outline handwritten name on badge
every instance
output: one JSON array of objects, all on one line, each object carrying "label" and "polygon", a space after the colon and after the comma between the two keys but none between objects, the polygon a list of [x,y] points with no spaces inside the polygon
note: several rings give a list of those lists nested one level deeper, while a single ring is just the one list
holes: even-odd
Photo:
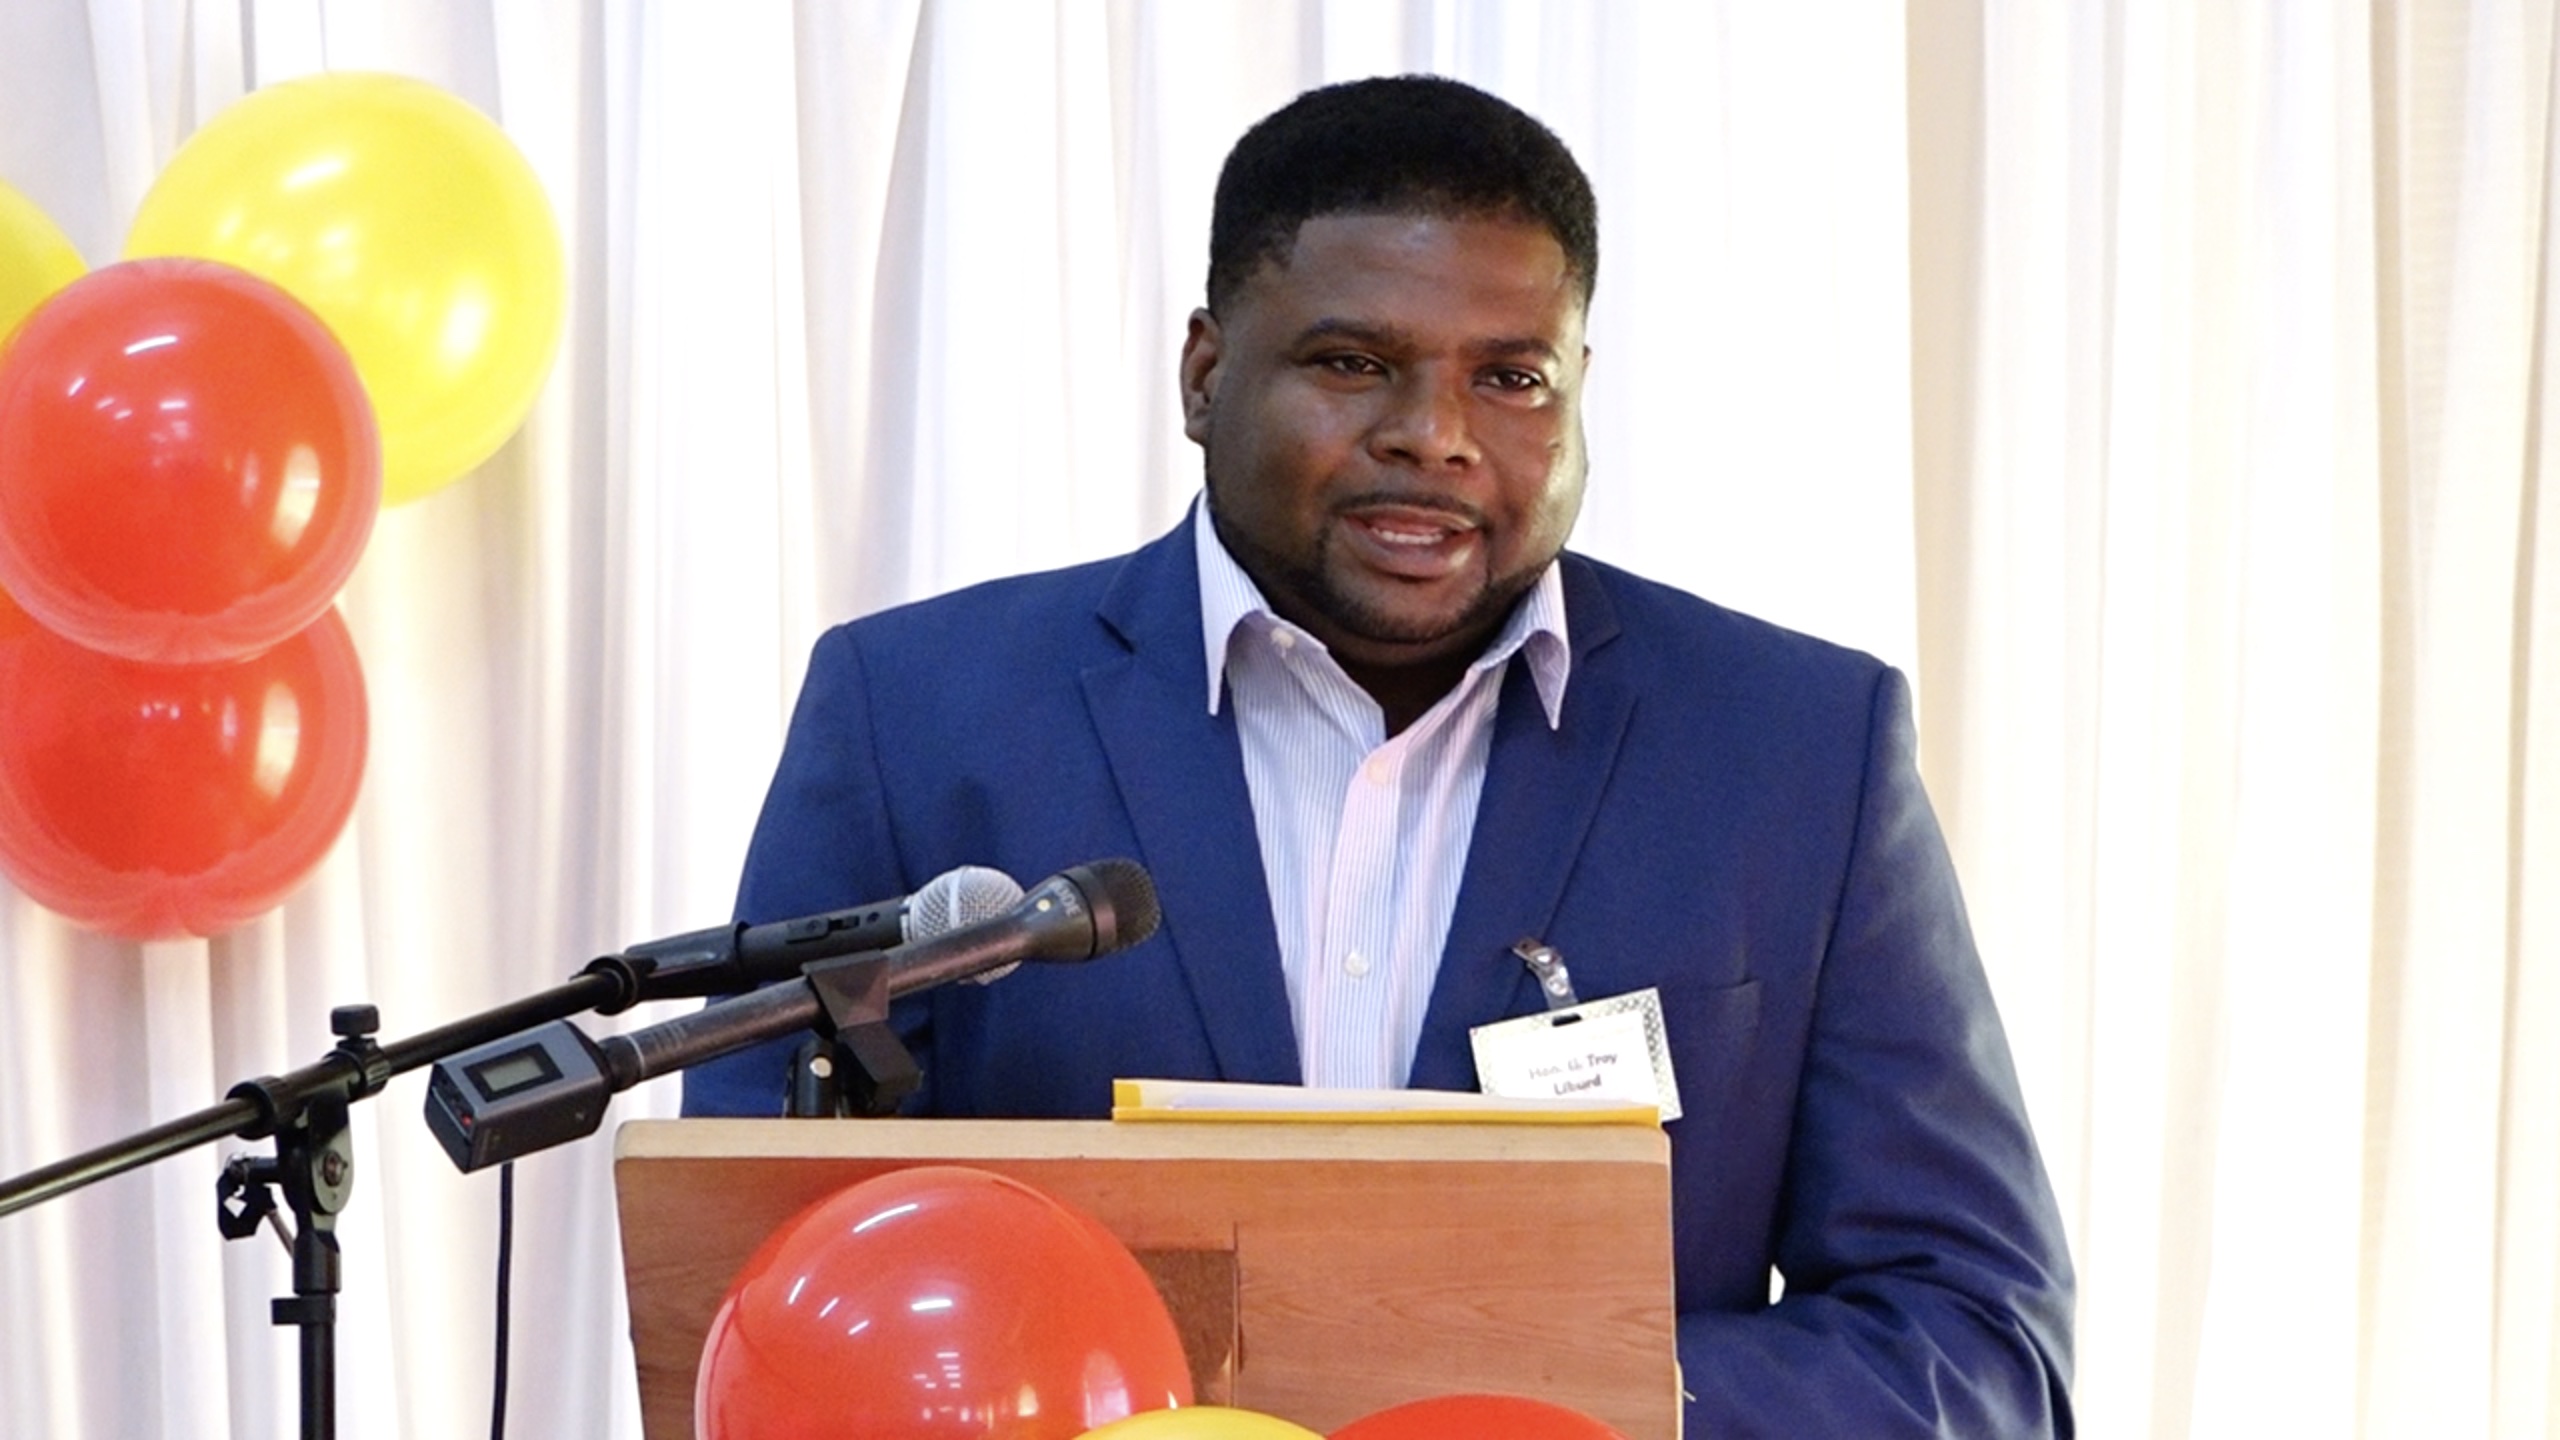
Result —
[{"label": "handwritten name on badge", "polygon": [[1561,1063],[1531,1063],[1528,1068],[1529,1078],[1547,1086],[1550,1094],[1563,1095],[1598,1091],[1608,1079],[1608,1071],[1619,1063],[1619,1053],[1611,1051],[1569,1056]]}]

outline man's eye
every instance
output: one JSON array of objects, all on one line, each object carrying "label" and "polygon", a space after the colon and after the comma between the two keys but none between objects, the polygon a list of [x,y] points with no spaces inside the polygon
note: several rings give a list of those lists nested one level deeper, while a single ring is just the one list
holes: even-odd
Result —
[{"label": "man's eye", "polygon": [[1498,390],[1518,392],[1532,391],[1543,387],[1546,382],[1542,374],[1534,370],[1512,367],[1498,367],[1486,372],[1484,379],[1487,384]]},{"label": "man's eye", "polygon": [[1384,367],[1371,357],[1359,354],[1330,354],[1317,357],[1313,362],[1319,369],[1345,376],[1366,377],[1384,374]]}]

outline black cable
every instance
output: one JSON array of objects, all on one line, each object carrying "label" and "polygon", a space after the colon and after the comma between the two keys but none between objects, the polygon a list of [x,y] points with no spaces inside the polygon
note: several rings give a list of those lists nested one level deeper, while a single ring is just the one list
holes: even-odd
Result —
[{"label": "black cable", "polygon": [[492,1440],[504,1440],[508,1388],[512,1235],[514,1204],[514,1164],[510,1160],[500,1165],[500,1210],[497,1248],[495,1338],[491,1432]]}]

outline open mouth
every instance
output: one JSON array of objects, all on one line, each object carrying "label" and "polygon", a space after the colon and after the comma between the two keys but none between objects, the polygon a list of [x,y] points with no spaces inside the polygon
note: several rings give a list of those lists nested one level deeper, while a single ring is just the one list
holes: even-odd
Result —
[{"label": "open mouth", "polygon": [[1478,526],[1467,517],[1434,509],[1403,506],[1363,508],[1343,515],[1344,532],[1363,563],[1384,573],[1406,579],[1424,580],[1441,578],[1457,571],[1473,557],[1480,537]]}]

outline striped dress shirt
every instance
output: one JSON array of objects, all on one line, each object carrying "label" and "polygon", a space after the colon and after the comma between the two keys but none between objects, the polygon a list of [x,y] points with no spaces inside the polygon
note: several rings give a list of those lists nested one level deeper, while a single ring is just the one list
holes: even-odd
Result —
[{"label": "striped dress shirt", "polygon": [[1401,734],[1386,736],[1382,708],[1342,671],[1321,642],[1271,611],[1260,591],[1218,541],[1204,502],[1194,506],[1210,714],[1231,695],[1305,1083],[1311,1086],[1395,1087],[1407,1080],[1459,889],[1485,777],[1503,672],[1514,653],[1524,656],[1551,729],[1559,723],[1570,657],[1559,571],[1550,565],[1457,686]]}]

